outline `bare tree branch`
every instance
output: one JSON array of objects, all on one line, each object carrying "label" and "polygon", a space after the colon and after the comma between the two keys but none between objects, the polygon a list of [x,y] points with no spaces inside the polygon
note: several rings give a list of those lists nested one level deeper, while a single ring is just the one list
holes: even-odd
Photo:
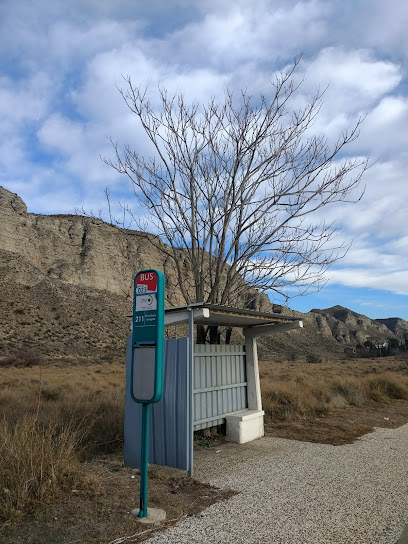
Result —
[{"label": "bare tree branch", "polygon": [[227,89],[223,101],[217,102],[214,98],[202,107],[196,102],[188,104],[180,91],[172,96],[164,89],[159,89],[160,110],[156,111],[149,100],[147,88],[134,86],[129,76],[124,78],[126,85],[120,92],[129,109],[136,115],[153,147],[153,155],[148,158],[127,146],[121,151],[113,140],[115,159],[102,159],[131,180],[136,198],[146,212],[145,218],[156,230],[164,244],[159,248],[176,268],[179,286],[186,303],[197,301],[226,304],[249,303],[248,292],[253,297],[265,290],[287,299],[296,294],[305,294],[321,289],[325,282],[325,273],[334,262],[344,256],[348,248],[342,243],[336,244],[334,224],[314,220],[316,212],[330,204],[338,202],[357,202],[364,192],[356,193],[368,164],[368,160],[346,156],[346,147],[359,136],[361,119],[332,146],[322,134],[313,134],[313,125],[320,111],[324,92],[318,91],[304,108],[292,111],[290,104],[301,84],[294,83],[294,73],[300,59],[296,59],[288,71],[280,73],[272,84],[272,96],[265,94],[253,98],[244,88],[237,97]]}]

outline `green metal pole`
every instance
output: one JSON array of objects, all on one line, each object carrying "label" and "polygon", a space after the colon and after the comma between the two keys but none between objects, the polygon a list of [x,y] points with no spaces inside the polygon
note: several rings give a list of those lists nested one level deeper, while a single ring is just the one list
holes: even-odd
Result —
[{"label": "green metal pole", "polygon": [[142,433],[141,456],[141,469],[140,492],[140,503],[139,518],[147,517],[147,500],[148,478],[148,458],[149,436],[149,426],[150,404],[142,404]]}]

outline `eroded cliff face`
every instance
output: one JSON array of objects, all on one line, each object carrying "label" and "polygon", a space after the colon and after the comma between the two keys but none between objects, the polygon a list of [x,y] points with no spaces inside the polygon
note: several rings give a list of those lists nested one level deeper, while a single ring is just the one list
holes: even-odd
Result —
[{"label": "eroded cliff face", "polygon": [[[175,272],[156,246],[162,243],[151,235],[145,236],[135,231],[123,231],[98,219],[66,215],[46,216],[28,213],[26,205],[20,197],[0,187],[0,357],[21,347],[32,346],[49,355],[91,356],[122,355],[130,321],[122,316],[132,309],[132,283],[135,273],[141,269],[156,268],[165,272],[166,278],[167,305],[183,304]],[[408,323],[398,318],[374,321],[340,306],[324,310],[314,310],[306,314],[274,306],[266,295],[260,295],[249,307],[265,312],[280,311],[303,320],[305,329],[272,335],[259,340],[260,353],[266,358],[275,359],[293,354],[300,355],[310,352],[327,353],[343,353],[344,347],[364,343],[367,339],[384,340],[396,334],[401,340],[408,331]]]},{"label": "eroded cliff face", "polygon": [[61,357],[96,357],[108,360],[112,357],[123,357],[126,337],[129,330],[129,319],[122,317],[131,310],[132,279],[138,270],[152,267],[162,269],[163,265],[159,252],[136,232],[124,232],[97,219],[77,216],[45,216],[27,213],[27,207],[20,197],[0,187],[0,358],[24,350],[36,350],[44,356]]},{"label": "eroded cliff face", "polygon": [[18,254],[48,277],[73,285],[104,290],[112,293],[130,295],[132,279],[138,270],[153,267],[163,270],[163,260],[159,251],[136,231],[124,232],[97,219],[72,215],[45,216],[27,213],[27,207],[20,197],[0,187],[0,210],[1,216],[0,249]]},{"label": "eroded cliff face", "polygon": [[316,315],[316,319],[326,322],[326,328],[330,329],[331,333],[336,340],[341,343],[353,345],[359,344],[363,345],[365,341],[369,340],[374,343],[384,341],[395,335],[402,341],[406,333],[408,333],[408,322],[398,318],[398,326],[392,326],[396,320],[373,320],[363,315],[359,314],[341,306],[335,306],[331,308],[320,310],[312,310],[311,313]]},{"label": "eroded cliff face", "polygon": [[[154,268],[163,271],[166,276],[166,292],[168,305],[180,305],[185,303],[178,285],[175,269],[171,262],[158,247],[166,247],[157,237],[134,231],[120,229],[105,223],[101,219],[70,215],[56,215],[46,216],[27,213],[27,207],[20,197],[0,187],[0,214],[1,218],[0,241],[0,249],[18,254],[41,272],[48,277],[71,285],[102,290],[118,295],[132,296],[132,284],[135,274],[140,270]],[[265,311],[272,311],[273,307],[266,295],[258,295],[256,300],[251,304],[254,310]],[[190,272],[186,264],[186,284],[193,285],[188,279]],[[246,288],[249,297],[253,290]],[[242,305],[246,304],[243,298]]]},{"label": "eroded cliff face", "polygon": [[384,325],[396,335],[399,336],[405,336],[408,332],[408,322],[400,318],[387,318],[385,319],[376,319],[375,321],[380,324]]}]

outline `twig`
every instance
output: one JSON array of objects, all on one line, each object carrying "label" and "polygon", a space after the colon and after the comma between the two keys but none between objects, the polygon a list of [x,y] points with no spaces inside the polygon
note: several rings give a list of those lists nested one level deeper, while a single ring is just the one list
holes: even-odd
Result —
[{"label": "twig", "polygon": [[35,417],[33,421],[33,425],[34,427],[37,422],[39,417],[39,412],[41,403],[42,383],[42,366],[40,366],[40,378],[39,382],[38,395],[36,411]]},{"label": "twig", "polygon": [[153,528],[152,528],[139,533],[135,533],[135,534],[119,538],[109,542],[108,544],[121,544],[134,538],[150,532],[153,531]]},{"label": "twig", "polygon": [[[147,533],[156,531],[158,527],[154,527],[152,528],[139,533],[134,533],[136,534],[125,536],[111,541],[107,544],[122,544],[127,541],[131,539],[137,538]],[[165,522],[166,526],[174,522],[176,522],[187,517],[187,513],[177,518],[172,519]]]}]

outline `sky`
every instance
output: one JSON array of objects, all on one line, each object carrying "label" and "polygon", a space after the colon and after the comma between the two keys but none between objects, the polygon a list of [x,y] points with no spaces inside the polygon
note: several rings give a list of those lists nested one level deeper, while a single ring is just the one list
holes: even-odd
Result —
[{"label": "sky", "polygon": [[189,99],[204,102],[227,87],[237,90],[245,87],[256,93],[264,91],[277,71],[291,64],[295,56],[303,55],[296,74],[305,80],[298,92],[299,103],[305,103],[318,88],[325,89],[324,103],[314,127],[331,141],[365,115],[359,138],[350,146],[349,153],[356,157],[370,157],[372,165],[364,177],[365,193],[360,202],[325,209],[324,217],[335,222],[339,239],[353,244],[345,257],[330,268],[327,285],[318,293],[290,300],[289,307],[302,311],[341,305],[372,318],[400,317],[408,320],[408,4],[405,0],[152,0],[148,2],[141,0],[1,0],[0,5],[0,185],[24,198],[29,212],[45,214],[72,214],[78,207],[94,213],[107,212],[104,190],[108,186],[113,202],[120,200],[136,207],[128,182],[99,158],[113,156],[109,137],[142,153],[147,148],[143,136],[117,89],[124,86],[123,76],[131,75],[132,81],[182,91]]}]

